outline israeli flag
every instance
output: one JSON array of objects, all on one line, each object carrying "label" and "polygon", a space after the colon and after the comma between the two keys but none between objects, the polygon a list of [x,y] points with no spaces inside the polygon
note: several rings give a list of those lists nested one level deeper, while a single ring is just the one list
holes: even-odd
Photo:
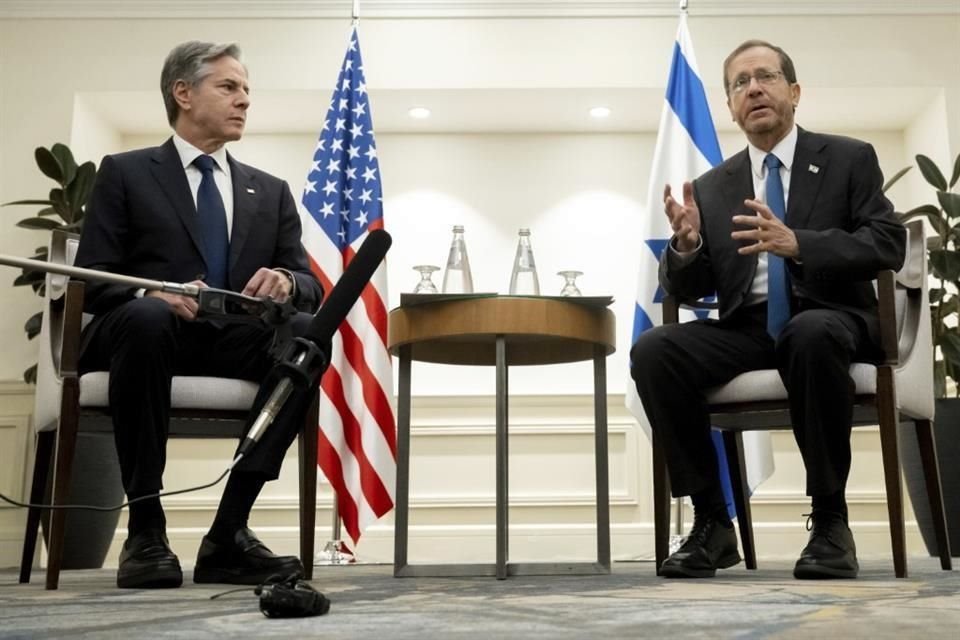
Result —
[{"label": "israeli flag", "polygon": [[[641,253],[632,340],[636,341],[640,333],[662,323],[662,290],[659,286],[657,274],[660,255],[667,246],[672,232],[663,209],[662,193],[665,185],[670,184],[675,198],[681,198],[683,182],[692,180],[722,162],[722,156],[697,65],[687,25],[687,14],[682,10],[674,48],[664,104],[660,121],[648,188],[647,215],[643,229],[645,249]],[[747,432],[743,435],[748,484],[751,491],[774,472],[772,450],[769,432]],[[730,482],[720,434],[714,430],[713,439],[717,450],[722,485],[731,517],[735,515]],[[649,426],[633,381],[628,375],[626,406],[649,434]],[[680,320],[689,320],[694,316],[689,312]]]}]

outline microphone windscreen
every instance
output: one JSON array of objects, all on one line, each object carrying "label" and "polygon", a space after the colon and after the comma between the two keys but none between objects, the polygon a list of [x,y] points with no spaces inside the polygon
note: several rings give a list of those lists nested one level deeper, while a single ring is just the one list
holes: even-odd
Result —
[{"label": "microphone windscreen", "polygon": [[392,238],[385,230],[377,229],[370,232],[312,320],[303,337],[317,344],[323,344],[331,340],[334,334],[355,303],[383,260],[392,243]]}]

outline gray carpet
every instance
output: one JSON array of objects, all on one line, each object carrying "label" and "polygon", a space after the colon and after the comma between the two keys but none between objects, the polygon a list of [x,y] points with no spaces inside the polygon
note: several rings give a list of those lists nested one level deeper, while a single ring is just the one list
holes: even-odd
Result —
[{"label": "gray carpet", "polygon": [[889,558],[863,561],[859,580],[804,583],[793,579],[789,562],[766,562],[755,573],[738,566],[711,580],[675,581],[655,577],[652,562],[617,563],[609,576],[573,577],[518,577],[499,582],[492,578],[392,578],[392,567],[377,565],[317,567],[313,584],[333,601],[327,616],[291,620],[265,619],[252,592],[231,595],[211,601],[210,596],[230,587],[192,585],[188,571],[184,588],[174,590],[130,591],[116,589],[113,570],[64,571],[59,591],[45,592],[39,571],[30,585],[18,585],[15,571],[0,571],[0,638],[337,638],[397,639],[416,638],[635,638],[639,637],[802,638],[812,640],[827,638],[955,638],[960,628],[960,571],[942,572],[934,559],[910,558],[910,579],[895,580]]}]

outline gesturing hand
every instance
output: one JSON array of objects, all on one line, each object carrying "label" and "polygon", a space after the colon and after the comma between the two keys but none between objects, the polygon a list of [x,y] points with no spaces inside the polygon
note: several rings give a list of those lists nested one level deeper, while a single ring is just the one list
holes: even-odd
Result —
[{"label": "gesturing hand", "polygon": [[665,212],[670,222],[676,240],[675,247],[678,251],[685,252],[692,251],[697,247],[699,240],[699,234],[701,222],[699,210],[693,196],[692,182],[684,182],[682,189],[683,193],[683,204],[678,203],[671,195],[671,188],[669,184],[665,186],[663,199]]},{"label": "gesturing hand", "polygon": [[732,219],[733,223],[749,227],[748,229],[733,231],[730,236],[735,240],[750,242],[737,250],[740,255],[750,255],[762,252],[769,252],[784,258],[799,258],[799,248],[795,233],[785,223],[775,216],[767,205],[757,200],[744,200],[745,205],[757,214],[753,216],[747,215],[735,215]]}]

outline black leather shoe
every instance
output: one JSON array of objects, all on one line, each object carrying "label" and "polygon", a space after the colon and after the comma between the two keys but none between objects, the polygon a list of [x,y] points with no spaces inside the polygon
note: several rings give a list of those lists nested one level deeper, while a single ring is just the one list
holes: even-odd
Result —
[{"label": "black leather shoe", "polygon": [[298,572],[302,575],[304,571],[303,565],[296,556],[277,556],[264,545],[249,528],[244,527],[236,531],[231,542],[226,544],[214,542],[209,536],[204,536],[199,550],[193,578],[195,583],[225,583],[229,584],[258,585],[274,575],[286,576]]},{"label": "black leather shoe", "polygon": [[696,578],[713,577],[718,569],[729,568],[739,563],[741,558],[738,552],[737,538],[732,526],[727,526],[711,516],[700,516],[695,514],[694,524],[690,534],[679,549],[664,561],[660,568],[659,575],[670,578]]},{"label": "black leather shoe", "polygon": [[121,551],[117,582],[118,588],[173,588],[180,587],[182,583],[182,572],[178,558],[170,548],[166,535],[160,529],[149,529],[127,539]]},{"label": "black leather shoe", "polygon": [[843,515],[835,512],[820,510],[815,510],[808,518],[807,527],[811,532],[809,540],[795,566],[794,578],[802,579],[856,578],[859,568],[857,560],[855,543],[851,532]]}]

